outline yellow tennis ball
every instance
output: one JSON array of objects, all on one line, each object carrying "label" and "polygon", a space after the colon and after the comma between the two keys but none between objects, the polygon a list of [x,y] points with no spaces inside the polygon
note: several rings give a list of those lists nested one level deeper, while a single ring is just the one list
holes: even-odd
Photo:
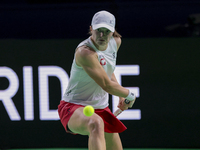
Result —
[{"label": "yellow tennis ball", "polygon": [[88,105],[84,107],[83,112],[85,116],[89,117],[93,115],[94,113],[94,108],[92,106]]}]

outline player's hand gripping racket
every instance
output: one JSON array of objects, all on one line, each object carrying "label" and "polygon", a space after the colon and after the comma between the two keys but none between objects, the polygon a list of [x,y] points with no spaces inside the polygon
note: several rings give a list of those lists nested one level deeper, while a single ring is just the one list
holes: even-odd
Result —
[{"label": "player's hand gripping racket", "polygon": [[[129,90],[129,93],[127,97],[125,98],[124,103],[127,104],[132,103],[127,107],[131,108],[133,105],[136,99],[136,95],[132,92]],[[121,108],[119,104],[118,106],[119,108],[113,113],[116,117],[117,116],[123,112],[126,108],[125,109],[122,105]]]},{"label": "player's hand gripping racket", "polygon": [[[125,110],[123,110],[119,108],[114,112],[114,114],[116,117],[124,111]],[[130,102],[130,101],[126,99],[125,98],[124,103],[129,104]]]}]

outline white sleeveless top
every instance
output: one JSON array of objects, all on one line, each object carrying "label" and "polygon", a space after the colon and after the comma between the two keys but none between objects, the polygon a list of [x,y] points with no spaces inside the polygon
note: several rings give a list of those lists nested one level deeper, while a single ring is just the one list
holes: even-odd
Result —
[{"label": "white sleeveless top", "polygon": [[[77,65],[75,61],[75,56],[74,58],[70,74],[70,78],[68,86],[66,90],[62,99],[67,102],[85,106],[87,105],[91,105],[96,109],[101,109],[105,108],[109,105],[108,101],[108,97],[109,97],[108,93],[101,88],[84,70],[82,67],[78,66]],[[90,47],[95,50],[98,55],[98,58],[99,62],[102,66],[110,79],[111,79],[112,74],[114,71],[116,63],[117,51],[117,44],[114,38],[112,36],[105,51],[100,51],[95,47],[93,43],[89,36],[89,38],[80,43],[77,47],[77,48],[84,45]]]}]

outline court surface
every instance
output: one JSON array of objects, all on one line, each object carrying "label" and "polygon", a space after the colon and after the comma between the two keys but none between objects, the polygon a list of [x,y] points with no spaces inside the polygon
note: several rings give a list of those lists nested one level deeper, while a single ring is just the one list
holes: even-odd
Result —
[{"label": "court surface", "polygon": [[[85,148],[41,148],[39,149],[10,149],[13,150],[89,150]],[[178,149],[176,148],[177,149],[169,148],[153,148],[155,149],[149,148],[151,149],[145,148],[146,149],[138,148],[124,148],[124,150],[200,150],[200,149],[184,149],[186,148],[182,149]]]}]

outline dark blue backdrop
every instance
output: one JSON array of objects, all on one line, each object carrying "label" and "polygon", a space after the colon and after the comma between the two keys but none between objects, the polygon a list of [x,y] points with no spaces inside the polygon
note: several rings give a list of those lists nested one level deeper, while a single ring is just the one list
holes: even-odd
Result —
[{"label": "dark blue backdrop", "polygon": [[[0,1],[0,16],[1,20],[0,27],[1,27],[0,34],[0,38],[14,38],[37,39],[46,38],[44,39],[55,38],[79,38],[86,37],[92,16],[99,10],[107,10],[113,13],[117,19],[117,29],[125,38],[136,37],[161,37],[172,36],[169,32],[166,32],[165,27],[177,24],[182,25],[188,24],[188,15],[200,13],[199,9],[200,5],[200,1],[188,0],[182,1],[152,0],[148,1],[142,0],[138,1],[130,0],[119,0],[101,1],[101,2],[89,0],[85,2],[78,0],[72,2],[65,0],[60,1],[52,0],[45,3],[45,1],[40,1],[22,0],[20,1]],[[182,32],[176,32],[173,36],[188,36],[189,32],[187,28],[183,27]]]}]

